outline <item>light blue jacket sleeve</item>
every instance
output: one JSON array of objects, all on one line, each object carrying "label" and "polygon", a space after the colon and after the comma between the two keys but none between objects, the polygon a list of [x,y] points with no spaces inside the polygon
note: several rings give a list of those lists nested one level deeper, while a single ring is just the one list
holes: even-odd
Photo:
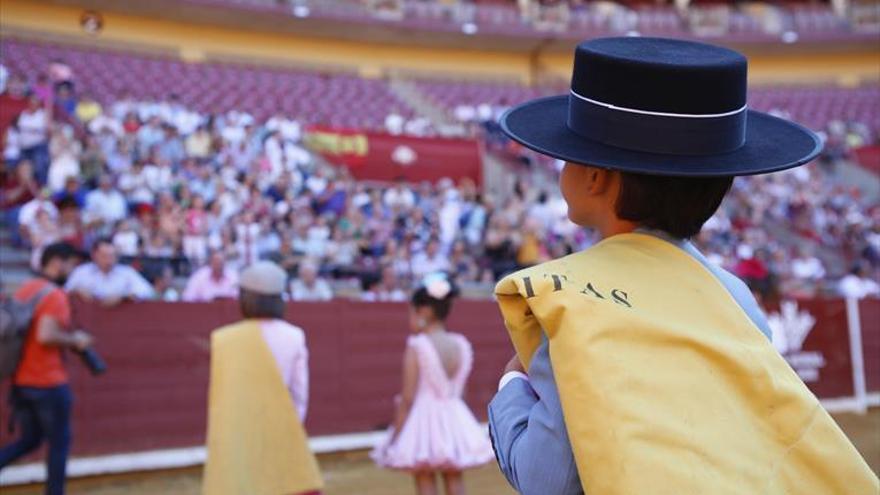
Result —
[{"label": "light blue jacket sleeve", "polygon": [[548,343],[545,338],[532,360],[528,380],[519,378],[513,379],[500,390],[489,405],[489,428],[499,467],[513,488],[523,495],[574,495],[583,493],[564,422],[561,404],[550,364]]}]

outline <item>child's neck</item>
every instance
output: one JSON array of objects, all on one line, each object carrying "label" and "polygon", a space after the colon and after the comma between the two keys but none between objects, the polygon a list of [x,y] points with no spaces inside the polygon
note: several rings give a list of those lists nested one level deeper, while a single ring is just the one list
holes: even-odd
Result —
[{"label": "child's neck", "polygon": [[640,226],[637,223],[619,219],[616,215],[612,218],[608,218],[593,227],[599,232],[600,240],[603,240],[613,236],[633,232]]},{"label": "child's neck", "polygon": [[426,326],[422,332],[427,335],[438,333],[445,331],[445,325],[441,322],[436,322]]}]

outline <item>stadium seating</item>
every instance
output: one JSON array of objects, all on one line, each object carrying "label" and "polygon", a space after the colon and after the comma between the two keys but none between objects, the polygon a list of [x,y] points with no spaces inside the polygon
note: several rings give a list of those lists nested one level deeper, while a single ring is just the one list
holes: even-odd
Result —
[{"label": "stadium seating", "polygon": [[14,72],[21,73],[34,80],[54,58],[64,60],[74,71],[80,92],[88,92],[104,105],[127,94],[139,99],[165,99],[171,94],[177,94],[185,105],[197,111],[207,113],[235,110],[247,111],[260,121],[278,112],[296,116],[303,124],[323,124],[332,126],[375,129],[381,127],[389,110],[396,107],[406,117],[412,116],[413,110],[394,96],[384,81],[367,79],[344,73],[272,68],[228,63],[187,63],[167,57],[93,49],[78,48],[56,44],[3,40],[3,63]]},{"label": "stadium seating", "polygon": [[[842,120],[861,123],[869,127],[874,140],[880,139],[880,117],[876,114],[880,104],[880,86],[867,84],[853,88],[844,88],[832,85],[814,86],[756,86],[750,89],[749,98],[750,107],[760,111],[780,113],[815,130],[824,130],[832,120]],[[476,106],[484,102],[494,106],[515,104],[540,96],[563,93],[566,89],[560,86],[549,88],[533,88],[512,83],[465,81],[436,81],[420,80],[417,85],[433,103],[452,113],[458,105]]]},{"label": "stadium seating", "polygon": [[843,88],[830,86],[804,87],[793,86],[759,87],[750,90],[749,103],[752,108],[763,111],[781,111],[788,117],[813,129],[822,130],[833,120],[839,120],[862,123],[868,127],[875,141],[880,137],[880,116],[876,113],[880,105],[880,87],[874,84],[851,88]]},{"label": "stadium seating", "polygon": [[[382,129],[385,117],[394,109],[407,119],[415,116],[415,110],[396,96],[386,81],[379,79],[367,79],[348,73],[213,62],[187,63],[174,58],[139,53],[80,48],[50,43],[3,39],[2,62],[11,70],[34,80],[54,58],[63,60],[73,69],[81,91],[92,95],[105,105],[127,94],[139,99],[164,99],[176,93],[184,105],[203,113],[225,112],[233,109],[247,111],[259,121],[279,112],[296,118],[304,124],[323,124],[336,127]],[[805,86],[753,87],[749,99],[751,107],[763,111],[777,111],[816,130],[824,129],[831,120],[838,119],[862,123],[868,126],[875,141],[880,135],[880,119],[876,112],[880,104],[880,89],[875,85],[846,88],[827,86]],[[564,84],[531,88],[513,82],[416,79],[416,86],[430,102],[452,114],[458,105],[476,106],[485,103],[494,107],[512,105],[535,97],[564,92]]]},{"label": "stadium seating", "polygon": [[[389,8],[389,4],[383,4],[382,9],[373,10],[359,0],[292,0],[288,1],[266,0],[186,0],[188,3],[265,13],[295,15],[297,5],[307,7],[309,16],[369,23],[392,21],[401,23],[411,28],[438,31],[458,31],[468,22],[484,33],[523,36],[545,36],[545,32],[534,23],[523,17],[516,2],[503,3],[485,2],[452,6],[444,2],[402,0],[400,9]],[[730,14],[725,17],[721,37],[739,41],[776,41],[783,32],[792,31],[798,33],[799,39],[867,39],[845,19],[837,15],[829,5],[799,4],[755,4],[742,7],[730,4]],[[673,6],[636,5],[632,9],[618,4],[615,15],[609,16],[607,7],[614,4],[606,3],[597,7],[593,5],[572,7],[558,31],[560,36],[576,38],[620,34],[636,31],[644,35],[671,36],[706,35],[697,27],[688,25]]]}]

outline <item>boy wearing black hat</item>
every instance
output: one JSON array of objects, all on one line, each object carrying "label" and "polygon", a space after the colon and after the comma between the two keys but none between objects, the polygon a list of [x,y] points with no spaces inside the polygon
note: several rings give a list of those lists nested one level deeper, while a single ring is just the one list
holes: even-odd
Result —
[{"label": "boy wearing black hat", "polygon": [[499,282],[495,292],[518,356],[510,362],[489,412],[490,429],[500,467],[514,487],[523,494],[746,493],[877,493],[879,482],[850,442],[769,342],[767,323],[743,282],[710,263],[688,242],[719,207],[735,176],[770,172],[798,166],[816,157],[821,147],[816,136],[801,126],[746,108],[746,58],[733,51],[700,43],[654,38],[606,38],[586,42],[577,47],[571,94],[528,102],[505,113],[500,124],[507,135],[529,148],[566,161],[559,183],[573,222],[597,230],[602,240],[591,249],[515,273]]}]

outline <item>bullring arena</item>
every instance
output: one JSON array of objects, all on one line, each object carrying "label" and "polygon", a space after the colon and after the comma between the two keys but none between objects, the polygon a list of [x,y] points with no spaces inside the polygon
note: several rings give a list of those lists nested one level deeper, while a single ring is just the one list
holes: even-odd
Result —
[{"label": "bullring arena", "polygon": [[[409,331],[409,294],[431,267],[454,271],[462,291],[447,324],[473,344],[474,366],[463,398],[481,423],[513,349],[491,290],[506,273],[591,246],[596,238],[569,222],[556,186],[560,164],[516,144],[502,134],[497,119],[506,108],[536,97],[567,93],[574,47],[579,40],[609,35],[687,38],[732,47],[749,57],[749,107],[795,120],[821,135],[826,149],[815,161],[795,171],[740,179],[694,243],[712,260],[746,281],[770,317],[774,345],[834,417],[876,474],[880,466],[880,292],[870,289],[880,273],[880,3],[873,1],[763,3],[389,0],[157,0],[149,2],[86,0],[0,0],[0,53],[5,91],[0,97],[0,133],[5,144],[0,252],[2,291],[10,294],[30,278],[44,246],[62,239],[87,252],[99,238],[109,238],[121,263],[135,268],[149,285],[149,295],[114,305],[72,296],[73,325],[91,333],[108,372],[93,377],[74,355],[66,360],[74,399],[68,492],[74,494],[200,494],[205,447],[210,332],[240,318],[232,297],[199,297],[190,279],[220,252],[226,269],[235,271],[259,259],[273,259],[290,273],[285,319],[304,329],[309,353],[309,407],[305,427],[325,480],[325,495],[412,493],[411,477],[377,467],[367,455],[393,420],[395,395],[401,391],[400,364]],[[28,146],[11,145],[7,130],[26,106],[17,86],[39,95],[59,68],[70,87],[53,101],[52,123]],[[12,495],[43,493],[46,474],[43,448],[0,471],[0,493]],[[464,474],[468,494],[515,494],[494,462]],[[38,186],[26,200],[10,196],[23,183],[14,164],[30,160]],[[8,380],[0,383],[0,447],[9,441]],[[104,184],[125,201],[119,213],[89,198]],[[196,198],[204,199],[205,228],[194,228],[189,211]]]}]

